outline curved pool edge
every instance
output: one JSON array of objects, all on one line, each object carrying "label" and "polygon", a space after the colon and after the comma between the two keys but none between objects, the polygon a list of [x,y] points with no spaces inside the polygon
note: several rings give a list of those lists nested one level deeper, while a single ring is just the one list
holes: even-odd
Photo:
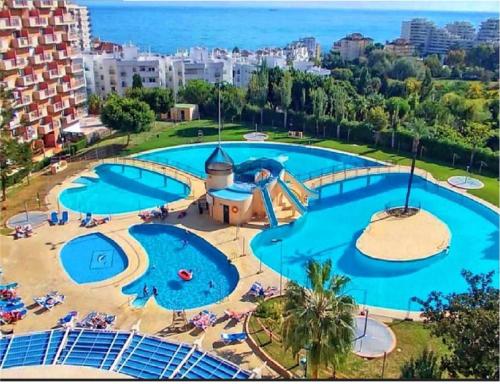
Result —
[{"label": "curved pool edge", "polygon": [[226,258],[234,268],[237,275],[236,283],[231,291],[219,301],[195,307],[184,309],[188,313],[193,312],[197,313],[205,309],[209,309],[216,305],[221,305],[226,302],[232,302],[240,292],[238,288],[241,288],[242,279],[242,275],[239,268],[224,251],[219,248],[214,242],[209,240],[187,227],[182,225],[181,223],[176,224],[166,223],[137,223],[129,226],[126,230],[127,237],[133,240],[134,244],[139,250],[145,261],[142,265],[142,271],[136,273],[119,287],[120,291],[120,295],[127,298],[128,303],[130,310],[139,310],[148,307],[152,305],[160,310],[170,312],[176,310],[161,306],[155,299],[147,301],[144,307],[135,307],[132,303],[137,296],[133,294],[127,294],[123,292],[123,288],[142,278],[143,275],[148,271],[149,265],[149,256],[142,244],[129,232],[133,227],[154,225],[177,228],[179,230],[186,231],[205,242],[215,249],[224,257]]},{"label": "curved pool edge", "polygon": [[[416,171],[414,176],[418,177],[439,187],[443,187],[447,190],[471,201],[479,204],[485,208],[492,211],[496,215],[500,215],[500,208],[476,196],[472,195],[461,189],[454,188],[446,182],[435,179],[431,173],[415,167],[415,171],[418,170],[426,174],[427,176],[418,175]],[[422,311],[416,311],[409,308],[407,310],[384,307],[358,303],[359,308],[360,307],[369,309],[370,313],[375,315],[392,319],[399,319],[403,320],[410,319],[416,321],[423,321],[422,316]],[[257,236],[270,229],[265,228],[254,234],[248,241],[249,250],[258,263],[261,259],[255,253],[251,245]],[[289,227],[299,220],[305,220],[308,215],[303,215],[293,222],[280,225],[271,230],[277,230],[281,228]],[[279,272],[272,268],[262,261],[262,267],[270,271],[274,274],[279,276]],[[413,260],[418,262],[434,259],[443,255],[443,251],[426,259]],[[339,180],[321,185],[323,187],[344,181],[344,180]],[[374,174],[374,176],[383,175],[390,175],[395,173],[387,172]],[[345,180],[349,180],[356,178],[366,177],[366,175],[359,175]],[[283,275],[284,286],[290,279]],[[372,260],[379,260],[370,257],[362,254]],[[410,173],[408,172],[397,172],[400,173]],[[452,235],[450,231],[450,239]],[[393,262],[398,263],[399,261]],[[446,222],[448,228],[449,226]]]},{"label": "curved pool edge", "polygon": [[[111,163],[103,163],[100,159],[90,165],[90,167],[72,176],[70,176],[61,183],[50,190],[46,197],[46,202],[47,206],[51,206],[49,199],[51,200],[55,197],[55,203],[54,207],[62,208],[60,210],[66,210],[75,214],[82,215],[86,214],[86,212],[77,211],[64,205],[61,200],[60,197],[63,192],[70,189],[84,188],[86,185],[77,181],[79,179],[85,176],[86,173],[93,172],[97,167],[108,164],[113,164]],[[125,217],[129,215],[136,215],[141,212],[151,210],[158,208],[157,206],[150,206],[152,207],[143,208],[139,210],[128,211],[119,213],[95,213],[95,215],[102,216]],[[178,204],[182,202],[187,202],[192,200],[190,197],[193,191],[193,187],[180,180],[167,176],[184,185],[188,192],[186,196],[168,203],[170,206]],[[147,171],[160,175],[162,174],[154,170],[142,168]],[[133,165],[127,165],[125,166],[141,169],[140,167]],[[51,197],[54,192],[55,196]]]},{"label": "curved pool edge", "polygon": [[[275,141],[252,142],[243,140],[238,141],[236,140],[231,140],[229,141],[222,141],[221,144],[234,144],[257,145],[267,145],[290,146],[302,148],[307,148],[311,149],[328,151],[334,153],[355,157],[381,165],[391,165],[390,163],[368,157],[336,149],[318,146],[294,143]],[[180,148],[202,146],[217,145],[218,141],[212,141],[208,142],[178,145],[152,149],[125,156],[133,158],[157,152],[176,148]]]},{"label": "curved pool edge", "polygon": [[[115,237],[115,233],[110,234],[97,230],[91,230],[91,231],[74,236],[66,241],[64,245],[58,249],[57,257],[61,270],[71,283],[86,288],[94,288],[105,287],[116,284],[116,281],[123,279],[125,274],[129,269],[131,265],[131,260],[126,250],[127,246],[123,247]],[[124,270],[121,271],[117,274],[109,277],[103,280],[83,283],[76,282],[66,269],[62,261],[62,257],[61,253],[67,244],[79,238],[85,237],[91,235],[99,235],[110,241],[114,246],[118,247],[127,261],[127,265]]]}]

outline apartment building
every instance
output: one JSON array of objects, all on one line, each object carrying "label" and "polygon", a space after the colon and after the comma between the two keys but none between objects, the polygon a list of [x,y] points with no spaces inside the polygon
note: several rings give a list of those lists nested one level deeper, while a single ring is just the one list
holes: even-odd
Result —
[{"label": "apartment building", "polygon": [[91,33],[89,12],[87,7],[74,4],[70,4],[68,9],[73,18],[75,22],[74,27],[74,31],[78,36],[78,46],[81,51],[89,51],[91,47]]},{"label": "apartment building", "polygon": [[476,32],[474,26],[470,22],[462,21],[455,21],[457,22],[450,23],[445,26],[445,29],[451,34],[456,36],[460,39],[466,40],[470,40],[470,41],[474,40],[476,36]]},{"label": "apartment building", "polygon": [[86,100],[83,61],[78,49],[74,46],[78,39],[74,32],[74,20],[68,9],[69,5],[66,0],[5,0],[0,11],[0,70],[2,74],[1,84],[13,93],[13,117],[7,128],[10,135],[20,141],[32,143],[36,158],[53,155],[61,150],[61,134],[66,130],[71,130],[78,126],[82,108]]},{"label": "apartment building", "polygon": [[495,45],[499,45],[500,39],[500,20],[492,18],[486,20],[481,23],[477,36],[477,43],[490,43]]},{"label": "apartment building", "polygon": [[123,95],[126,89],[131,87],[134,75],[139,75],[142,81],[143,87],[147,88],[162,87],[166,86],[165,68],[163,60],[161,56],[143,54],[139,54],[138,48],[132,45],[123,45],[120,50],[116,49],[111,53],[85,53],[84,56],[86,75],[87,80],[94,83],[88,87],[90,92],[94,92],[103,97],[113,93]]},{"label": "apartment building", "polygon": [[373,39],[364,36],[360,33],[353,33],[345,37],[334,43],[333,47],[333,51],[338,52],[343,60],[350,61],[357,59],[364,55],[365,50],[367,46],[373,44]]},{"label": "apartment building", "polygon": [[415,52],[415,48],[413,44],[411,44],[407,39],[398,38],[391,42],[387,42],[384,47],[384,50],[395,56],[402,57],[410,57],[414,56]]}]

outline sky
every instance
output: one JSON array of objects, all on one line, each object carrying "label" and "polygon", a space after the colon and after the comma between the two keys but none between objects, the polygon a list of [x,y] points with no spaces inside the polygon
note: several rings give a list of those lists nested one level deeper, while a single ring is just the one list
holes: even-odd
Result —
[{"label": "sky", "polygon": [[283,1],[253,0],[251,3],[246,0],[235,0],[231,1],[221,0],[199,0],[195,1],[189,0],[158,0],[154,1],[148,0],[76,0],[76,2],[81,4],[118,3],[122,1],[131,2],[154,3],[166,3],[192,5],[214,5],[226,3],[237,3],[247,6],[260,6],[255,3],[264,3],[268,6],[279,7],[318,7],[341,8],[380,9],[399,9],[422,10],[439,10],[462,11],[493,12],[499,12],[499,2],[490,0],[472,0],[466,1],[444,0],[419,1],[411,0],[387,0],[383,1],[377,0],[352,0],[332,1],[326,0],[322,1],[314,0],[291,0]]}]

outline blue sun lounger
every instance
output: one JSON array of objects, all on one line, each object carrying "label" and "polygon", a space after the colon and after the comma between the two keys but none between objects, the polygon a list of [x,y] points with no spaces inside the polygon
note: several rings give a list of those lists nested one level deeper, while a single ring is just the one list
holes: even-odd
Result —
[{"label": "blue sun lounger", "polygon": [[58,224],[59,222],[58,213],[56,211],[52,211],[54,212],[51,212],[50,217],[48,220],[50,225],[52,226]]},{"label": "blue sun lounger", "polygon": [[7,305],[17,303],[21,301],[23,299],[20,297],[15,297],[15,298],[4,300],[0,300],[0,308],[5,307]]},{"label": "blue sun lounger", "polygon": [[83,227],[88,225],[92,218],[92,214],[91,213],[87,213],[85,218],[81,220],[81,225],[79,225]]},{"label": "blue sun lounger", "polygon": [[226,344],[233,343],[237,343],[245,341],[247,338],[247,334],[244,332],[240,333],[232,333],[230,334],[226,333],[222,333],[221,336],[221,340]]},{"label": "blue sun lounger", "polygon": [[9,303],[3,306],[0,306],[0,311],[5,312],[11,312],[17,310],[19,310],[25,308],[25,306],[24,302],[20,301],[17,302]]},{"label": "blue sun lounger", "polygon": [[69,219],[69,216],[68,211],[63,211],[62,214],[62,216],[60,220],[59,221],[59,225],[63,225],[67,223]]}]

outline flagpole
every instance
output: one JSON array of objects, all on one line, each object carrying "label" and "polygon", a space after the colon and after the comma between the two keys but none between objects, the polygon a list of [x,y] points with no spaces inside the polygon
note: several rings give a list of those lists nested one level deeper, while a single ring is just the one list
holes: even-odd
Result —
[{"label": "flagpole", "polygon": [[221,145],[221,93],[220,95],[221,88],[220,83],[219,81],[218,92],[218,142],[219,148]]}]

